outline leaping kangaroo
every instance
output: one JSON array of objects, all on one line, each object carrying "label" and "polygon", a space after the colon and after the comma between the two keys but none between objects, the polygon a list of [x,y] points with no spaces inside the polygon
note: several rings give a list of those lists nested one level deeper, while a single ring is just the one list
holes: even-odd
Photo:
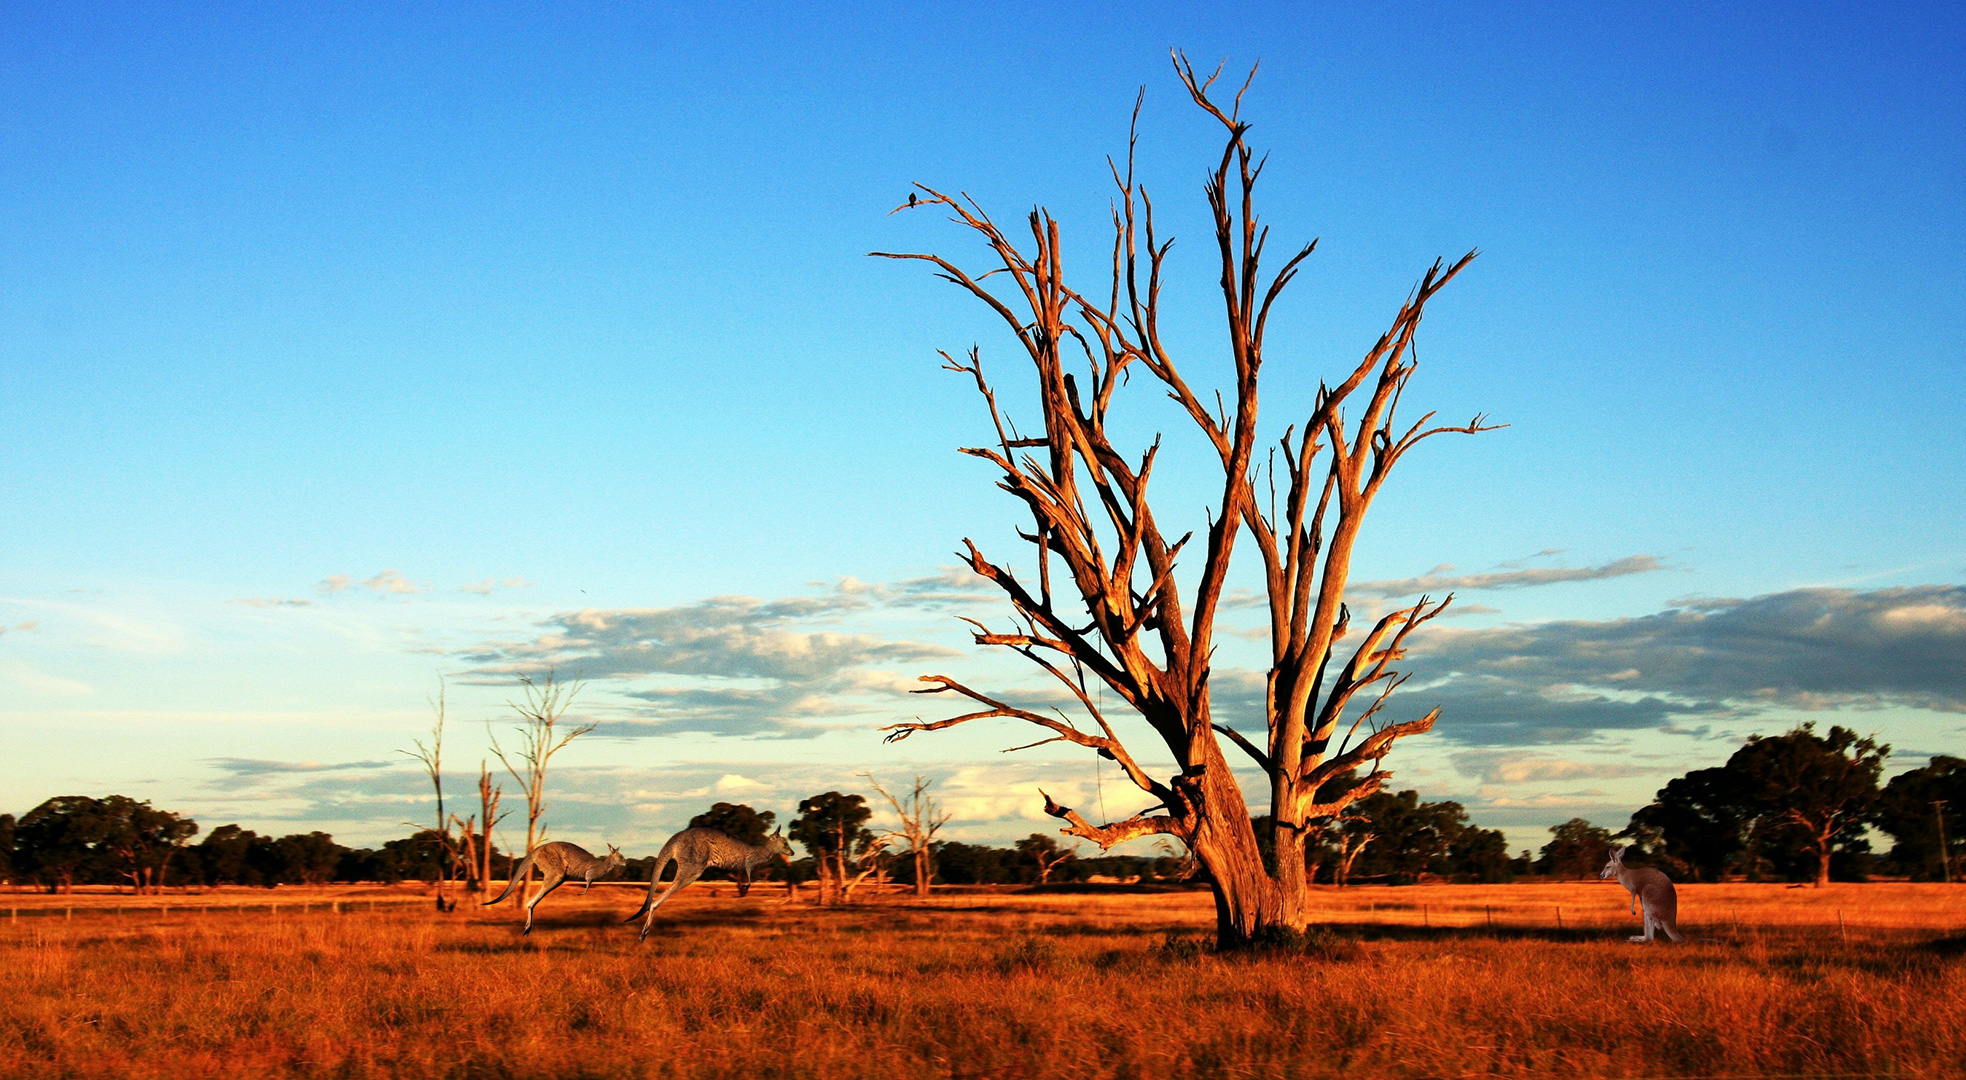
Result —
[{"label": "leaping kangaroo", "polygon": [[1622,860],[1627,849],[1612,848],[1600,879],[1616,878],[1630,893],[1633,907],[1643,906],[1644,934],[1627,938],[1633,942],[1650,942],[1655,940],[1655,930],[1663,930],[1673,942],[1685,940],[1676,925],[1677,905],[1675,888],[1667,875],[1655,869],[1626,867]]},{"label": "leaping kangaroo", "polygon": [[525,905],[525,923],[524,934],[529,935],[532,924],[533,908],[558,886],[571,879],[583,880],[582,896],[598,880],[612,875],[625,867],[626,859],[614,846],[608,845],[608,855],[604,858],[597,857],[572,843],[555,841],[543,844],[533,850],[513,871],[506,887],[495,899],[485,902],[485,906],[495,905],[530,879],[532,869],[537,866],[543,874],[543,889]]},{"label": "leaping kangaroo", "polygon": [[[747,844],[715,829],[697,827],[683,830],[667,841],[655,859],[648,891],[641,907],[623,922],[644,919],[638,939],[645,940],[652,928],[656,909],[671,896],[694,881],[710,867],[743,871],[745,888],[750,884],[753,872],[778,857],[790,863],[791,847],[782,835],[775,831],[761,847]],[[658,897],[657,892],[663,871],[671,861],[676,862],[676,873],[671,885]]]}]

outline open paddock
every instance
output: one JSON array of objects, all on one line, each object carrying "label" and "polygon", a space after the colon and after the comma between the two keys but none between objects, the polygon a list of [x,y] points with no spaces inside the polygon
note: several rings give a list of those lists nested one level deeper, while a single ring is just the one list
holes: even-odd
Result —
[{"label": "open paddock", "polygon": [[221,890],[194,896],[0,895],[0,1069],[17,1076],[805,1077],[1520,1076],[1958,1076],[1966,1059],[1966,886],[1875,884],[1798,890],[1763,884],[1681,887],[1686,946],[1627,944],[1637,925],[1615,884],[1319,889],[1320,914],[1338,931],[1333,944],[1310,952],[1217,957],[1205,948],[1213,910],[1206,892],[941,891],[927,902],[889,893],[846,908],[819,909],[767,884],[738,900],[730,887],[689,889],[668,904],[646,944],[620,922],[640,899],[633,885],[561,890],[541,906],[534,934],[521,938],[511,905],[439,915],[418,889]]}]

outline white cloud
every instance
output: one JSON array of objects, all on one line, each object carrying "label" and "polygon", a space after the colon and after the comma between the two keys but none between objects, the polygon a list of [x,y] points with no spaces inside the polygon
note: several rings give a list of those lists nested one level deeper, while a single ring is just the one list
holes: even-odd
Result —
[{"label": "white cloud", "polygon": [[1402,579],[1356,582],[1348,586],[1348,593],[1392,598],[1418,594],[1487,589],[1523,588],[1567,582],[1604,579],[1663,570],[1667,567],[1651,555],[1633,555],[1597,567],[1565,568],[1508,569],[1465,575],[1451,575],[1452,565],[1437,566],[1425,575]]},{"label": "white cloud", "polygon": [[403,595],[420,593],[428,590],[411,582],[398,571],[391,569],[382,571],[373,577],[361,583],[372,591],[387,595]]},{"label": "white cloud", "polygon": [[18,660],[0,661],[0,677],[32,695],[43,697],[69,698],[93,695],[97,691],[88,683],[42,672]]}]

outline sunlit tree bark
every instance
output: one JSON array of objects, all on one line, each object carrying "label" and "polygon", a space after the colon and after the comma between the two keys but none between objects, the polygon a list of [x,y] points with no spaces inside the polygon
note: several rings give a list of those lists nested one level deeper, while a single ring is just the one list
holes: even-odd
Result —
[{"label": "sunlit tree bark", "polygon": [[[1116,162],[1110,275],[1090,292],[1068,285],[1059,224],[1041,208],[1029,214],[1027,246],[1021,246],[971,198],[920,184],[902,209],[938,206],[985,243],[991,263],[976,273],[936,254],[873,253],[927,262],[1001,318],[1036,375],[1041,424],[1027,435],[1005,414],[976,348],[945,365],[974,383],[994,425],[995,443],[963,450],[1000,470],[1000,485],[1030,512],[1035,578],[1023,578],[966,539],[965,563],[1004,592],[1014,611],[1009,628],[975,625],[975,642],[1015,650],[1068,689],[1092,726],[1015,704],[944,675],[924,676],[925,692],[965,698],[973,707],[952,718],[893,725],[890,740],[990,717],[1020,719],[1051,733],[1037,744],[1069,741],[1112,761],[1155,805],[1127,819],[1095,823],[1047,797],[1045,810],[1103,849],[1141,836],[1176,835],[1188,845],[1214,880],[1220,942],[1227,947],[1306,922],[1306,830],[1378,790],[1386,774],[1379,765],[1397,739],[1431,729],[1438,710],[1396,723],[1383,720],[1411,634],[1448,604],[1425,598],[1378,618],[1346,657],[1335,650],[1351,628],[1344,592],[1359,527],[1393,468],[1418,443],[1438,433],[1487,431],[1481,417],[1461,426],[1431,426],[1431,413],[1407,424],[1398,416],[1402,393],[1417,367],[1412,346],[1426,305],[1475,255],[1429,267],[1383,334],[1336,384],[1321,386],[1307,413],[1259,461],[1258,404],[1266,328],[1274,306],[1316,244],[1303,245],[1267,277],[1261,268],[1268,234],[1253,209],[1262,162],[1250,148],[1240,106],[1248,81],[1225,106],[1210,93],[1216,82],[1176,54],[1176,72],[1193,103],[1221,126],[1225,141],[1204,185],[1216,242],[1233,385],[1208,397],[1190,386],[1161,336],[1160,301],[1171,242],[1156,233],[1152,201],[1133,173],[1139,105],[1124,167]],[[1114,444],[1107,425],[1118,392],[1138,370],[1146,372],[1192,421],[1221,464],[1220,496],[1200,531],[1171,536],[1147,497],[1160,440],[1129,456]],[[1264,733],[1258,741],[1214,720],[1208,686],[1216,623],[1237,538],[1247,532],[1261,560],[1271,630]],[[1266,870],[1244,798],[1220,739],[1254,761],[1268,780],[1276,871]],[[1154,777],[1127,748],[1094,690],[1108,689],[1160,739],[1178,766],[1171,777]],[[1362,781],[1321,799],[1328,780],[1361,769]]]}]

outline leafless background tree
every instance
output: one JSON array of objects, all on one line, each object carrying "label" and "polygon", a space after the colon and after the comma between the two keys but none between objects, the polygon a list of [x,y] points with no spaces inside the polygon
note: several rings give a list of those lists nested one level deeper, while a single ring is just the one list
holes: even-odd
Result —
[{"label": "leafless background tree", "polygon": [[[1103,848],[1156,833],[1180,837],[1212,875],[1222,946],[1306,925],[1306,828],[1379,789],[1386,774],[1379,765],[1397,739],[1430,730],[1438,710],[1399,722],[1382,721],[1411,634],[1447,606],[1426,598],[1379,618],[1345,658],[1335,648],[1351,629],[1344,589],[1359,528],[1394,466],[1419,443],[1439,433],[1487,431],[1481,417],[1460,426],[1432,426],[1432,413],[1406,424],[1398,407],[1417,365],[1412,346],[1427,304],[1475,255],[1429,267],[1383,333],[1336,385],[1321,385],[1306,414],[1259,461],[1257,416],[1265,334],[1274,305],[1316,246],[1306,243],[1265,281],[1261,268],[1268,234],[1253,207],[1263,163],[1250,148],[1240,106],[1249,80],[1226,107],[1211,94],[1221,70],[1202,76],[1177,52],[1175,70],[1192,103],[1220,125],[1225,143],[1203,186],[1215,233],[1233,387],[1209,400],[1189,385],[1162,339],[1160,301],[1171,243],[1156,233],[1152,201],[1133,173],[1140,103],[1123,168],[1115,162],[1110,278],[1086,293],[1067,283],[1059,224],[1042,208],[1029,214],[1029,248],[1020,248],[974,199],[920,185],[904,207],[943,207],[992,252],[986,272],[972,273],[940,255],[875,252],[877,256],[925,261],[1000,317],[1034,368],[1042,424],[1025,436],[1000,407],[977,349],[945,366],[973,381],[995,426],[995,444],[963,450],[990,463],[1030,514],[1036,580],[1021,579],[966,538],[966,565],[1001,588],[1013,608],[1013,625],[997,630],[976,622],[975,642],[1017,651],[1069,690],[1095,729],[993,697],[945,675],[924,676],[925,693],[966,697],[975,707],[949,719],[892,725],[890,740],[988,717],[1016,718],[1050,731],[1043,743],[1069,741],[1114,762],[1154,805],[1124,820],[1095,823],[1046,796],[1046,811]],[[1131,458],[1113,444],[1107,422],[1117,393],[1137,367],[1146,371],[1196,425],[1223,470],[1219,501],[1203,525],[1199,571],[1176,577],[1177,562],[1195,533],[1170,536],[1147,497],[1160,440]],[[1216,622],[1237,537],[1247,531],[1262,562],[1272,648],[1260,742],[1214,721],[1208,685]],[[1101,684],[1141,717],[1175,759],[1176,774],[1162,780],[1141,767],[1092,693]],[[1261,768],[1270,790],[1275,866],[1264,866],[1246,803],[1217,737],[1226,738]],[[1361,766],[1371,769],[1361,782],[1321,800],[1325,782]]]},{"label": "leafless background tree", "polygon": [[448,885],[459,865],[459,853],[453,846],[450,817],[446,813],[442,782],[441,754],[446,716],[446,688],[440,677],[439,695],[429,702],[435,715],[430,744],[426,745],[422,740],[413,740],[414,750],[402,752],[421,762],[433,786],[436,798],[437,827],[434,834],[440,847],[438,876],[435,885],[435,906],[440,913],[454,910],[457,902],[449,896]]},{"label": "leafless background tree", "polygon": [[[581,683],[560,683],[551,669],[541,681],[525,674],[520,677],[522,699],[507,703],[520,718],[518,747],[509,755],[492,734],[491,743],[493,753],[521,787],[526,797],[526,838],[524,854],[529,856],[543,837],[542,820],[545,807],[545,780],[551,758],[573,740],[596,729],[595,723],[579,724],[562,729],[558,725],[580,691]],[[530,883],[514,893],[515,902],[522,904],[529,899]]]},{"label": "leafless background tree", "polygon": [[917,775],[905,799],[897,799],[869,774],[863,774],[874,788],[890,805],[902,823],[901,829],[888,831],[907,841],[913,866],[914,892],[917,897],[928,897],[933,873],[932,846],[934,837],[952,816],[942,811],[927,794],[929,783],[923,776]]},{"label": "leafless background tree", "polygon": [[480,812],[460,820],[454,813],[451,819],[460,829],[459,845],[466,868],[467,891],[475,895],[487,891],[492,875],[492,831],[506,815],[500,808],[502,785],[495,786],[486,762],[482,760],[478,788],[480,799]]}]

